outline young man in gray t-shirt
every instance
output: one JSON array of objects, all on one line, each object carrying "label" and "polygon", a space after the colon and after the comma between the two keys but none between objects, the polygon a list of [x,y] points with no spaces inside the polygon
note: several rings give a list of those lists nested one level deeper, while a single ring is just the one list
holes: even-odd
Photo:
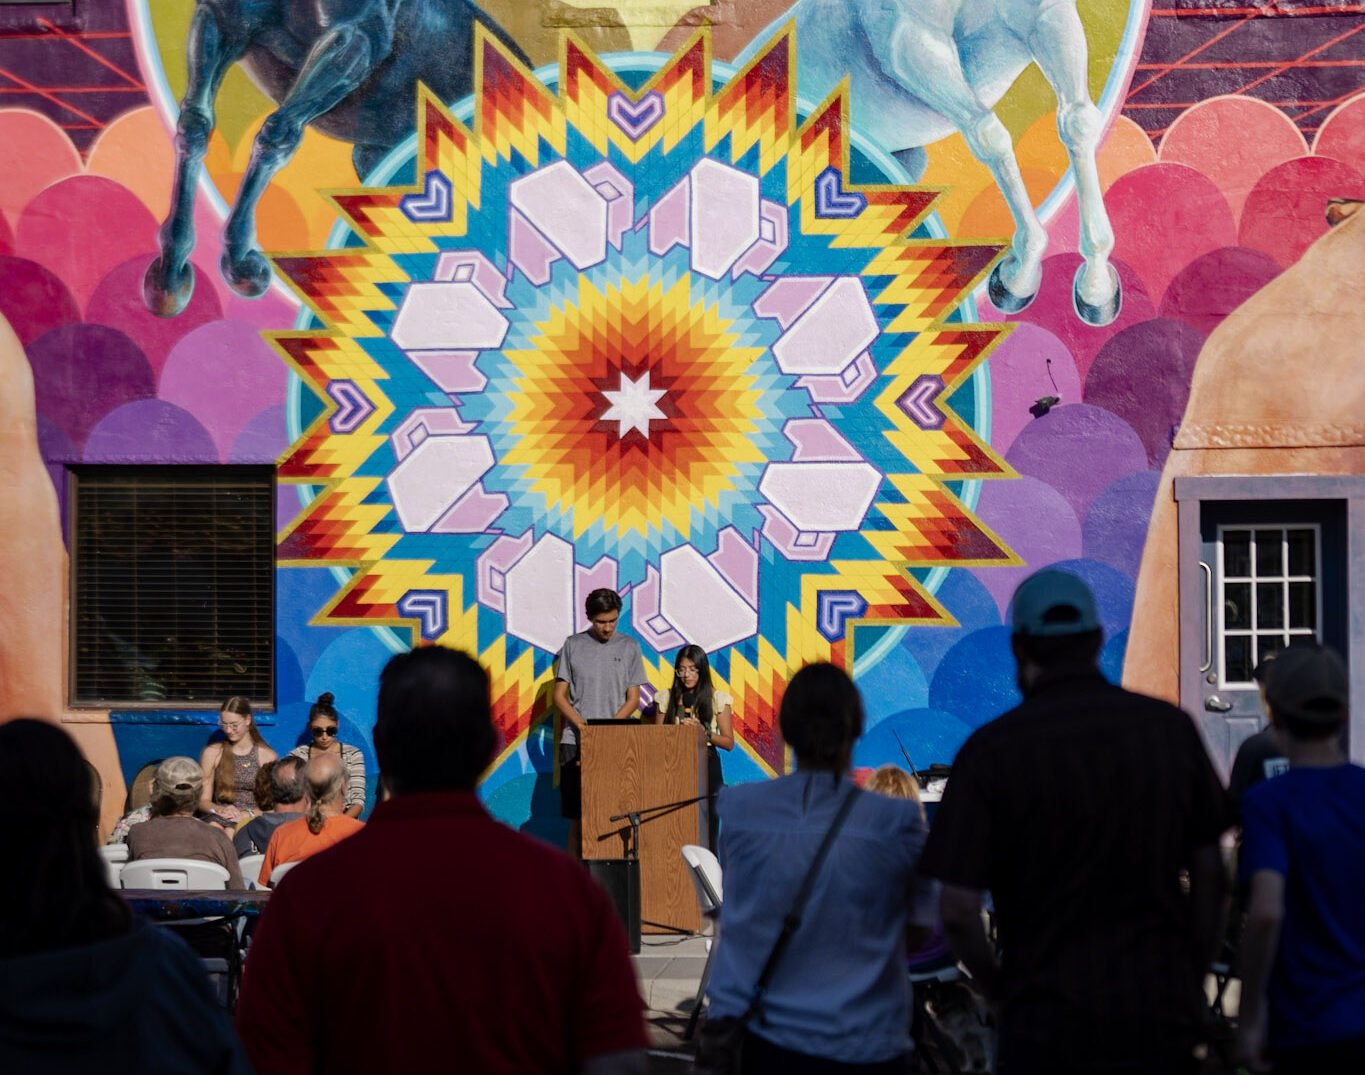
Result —
[{"label": "young man in gray t-shirt", "polygon": [[589,593],[584,606],[589,623],[588,630],[567,637],[557,658],[554,704],[564,718],[560,741],[560,773],[561,815],[571,821],[567,846],[570,853],[581,857],[581,777],[578,735],[589,719],[625,719],[639,708],[639,686],[647,681],[640,649],[635,639],[617,632],[622,600],[615,591],[603,588]]}]

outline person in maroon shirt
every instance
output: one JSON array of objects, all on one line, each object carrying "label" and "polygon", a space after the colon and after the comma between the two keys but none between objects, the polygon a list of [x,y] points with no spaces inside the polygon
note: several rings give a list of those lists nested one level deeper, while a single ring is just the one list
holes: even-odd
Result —
[{"label": "person in maroon shirt", "polygon": [[465,653],[434,646],[395,656],[381,674],[374,745],[389,798],[377,806],[364,830],[299,864],[270,899],[247,959],[237,1012],[237,1028],[258,1075],[428,1070],[432,1066],[484,1075],[582,1072],[588,1075],[644,1075],[648,1040],[625,932],[608,897],[578,861],[491,818],[473,791],[496,748],[486,672]]}]

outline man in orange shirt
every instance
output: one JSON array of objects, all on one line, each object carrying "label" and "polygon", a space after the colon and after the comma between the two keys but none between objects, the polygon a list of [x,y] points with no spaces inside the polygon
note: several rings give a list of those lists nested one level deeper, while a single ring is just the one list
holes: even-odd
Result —
[{"label": "man in orange shirt", "polygon": [[339,758],[329,754],[318,754],[308,762],[305,774],[308,806],[304,817],[283,824],[271,835],[258,878],[258,884],[268,885],[272,871],[279,865],[301,861],[335,844],[363,828],[363,823],[345,814],[345,771]]}]

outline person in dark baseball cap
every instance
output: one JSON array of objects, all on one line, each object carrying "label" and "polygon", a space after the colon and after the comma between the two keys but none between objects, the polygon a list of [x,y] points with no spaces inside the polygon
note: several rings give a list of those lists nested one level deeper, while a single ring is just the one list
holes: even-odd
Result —
[{"label": "person in dark baseball cap", "polygon": [[1300,738],[1323,738],[1338,732],[1345,719],[1349,702],[1347,670],[1341,657],[1332,649],[1318,645],[1300,644],[1283,651],[1270,665],[1265,684],[1267,703],[1282,722],[1291,722]]},{"label": "person in dark baseball cap", "polygon": [[1236,1046],[1239,1061],[1258,1072],[1271,1062],[1276,1075],[1365,1070],[1365,903],[1359,897],[1365,882],[1365,768],[1349,763],[1341,734],[1349,712],[1348,668],[1335,650],[1304,642],[1283,651],[1269,667],[1265,686],[1268,709],[1288,755],[1289,770],[1248,790],[1243,801],[1243,841],[1238,868],[1250,894],[1239,962],[1243,983]]}]

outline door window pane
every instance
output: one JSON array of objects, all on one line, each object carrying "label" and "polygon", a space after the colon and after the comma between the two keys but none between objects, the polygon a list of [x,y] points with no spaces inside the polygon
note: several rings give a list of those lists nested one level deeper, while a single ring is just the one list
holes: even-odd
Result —
[{"label": "door window pane", "polygon": [[1221,685],[1250,686],[1252,669],[1267,656],[1298,640],[1315,638],[1320,630],[1321,594],[1319,528],[1315,525],[1274,526],[1274,525],[1220,527],[1217,543],[1221,554],[1218,577],[1222,616],[1220,625]]},{"label": "door window pane", "polygon": [[1259,530],[1255,531],[1256,563],[1256,576],[1262,578],[1279,577],[1283,575],[1283,551],[1282,546],[1284,531],[1278,530]]},{"label": "door window pane", "polygon": [[1250,680],[1253,667],[1252,659],[1251,638],[1245,635],[1227,636],[1225,642],[1225,679],[1230,682],[1245,682]]},{"label": "door window pane", "polygon": [[1252,588],[1250,583],[1230,583],[1225,587],[1224,608],[1224,626],[1229,629],[1243,629],[1252,627],[1251,610],[1251,600]]},{"label": "door window pane", "polygon": [[1262,662],[1280,652],[1285,648],[1284,639],[1274,636],[1263,636],[1258,639],[1256,661],[1258,665]]},{"label": "door window pane", "polygon": [[1283,585],[1277,581],[1272,583],[1258,583],[1256,587],[1256,616],[1258,629],[1278,629],[1284,627]]},{"label": "door window pane", "polygon": [[1294,629],[1313,629],[1316,625],[1317,618],[1316,595],[1316,585],[1311,582],[1290,582],[1289,587],[1289,628]]},{"label": "door window pane", "polygon": [[1288,573],[1292,576],[1307,576],[1312,577],[1316,575],[1316,533],[1312,529],[1295,528],[1288,531]]},{"label": "door window pane", "polygon": [[1224,530],[1222,537],[1224,577],[1249,577],[1251,573],[1250,542],[1250,532],[1246,530],[1231,530]]}]

